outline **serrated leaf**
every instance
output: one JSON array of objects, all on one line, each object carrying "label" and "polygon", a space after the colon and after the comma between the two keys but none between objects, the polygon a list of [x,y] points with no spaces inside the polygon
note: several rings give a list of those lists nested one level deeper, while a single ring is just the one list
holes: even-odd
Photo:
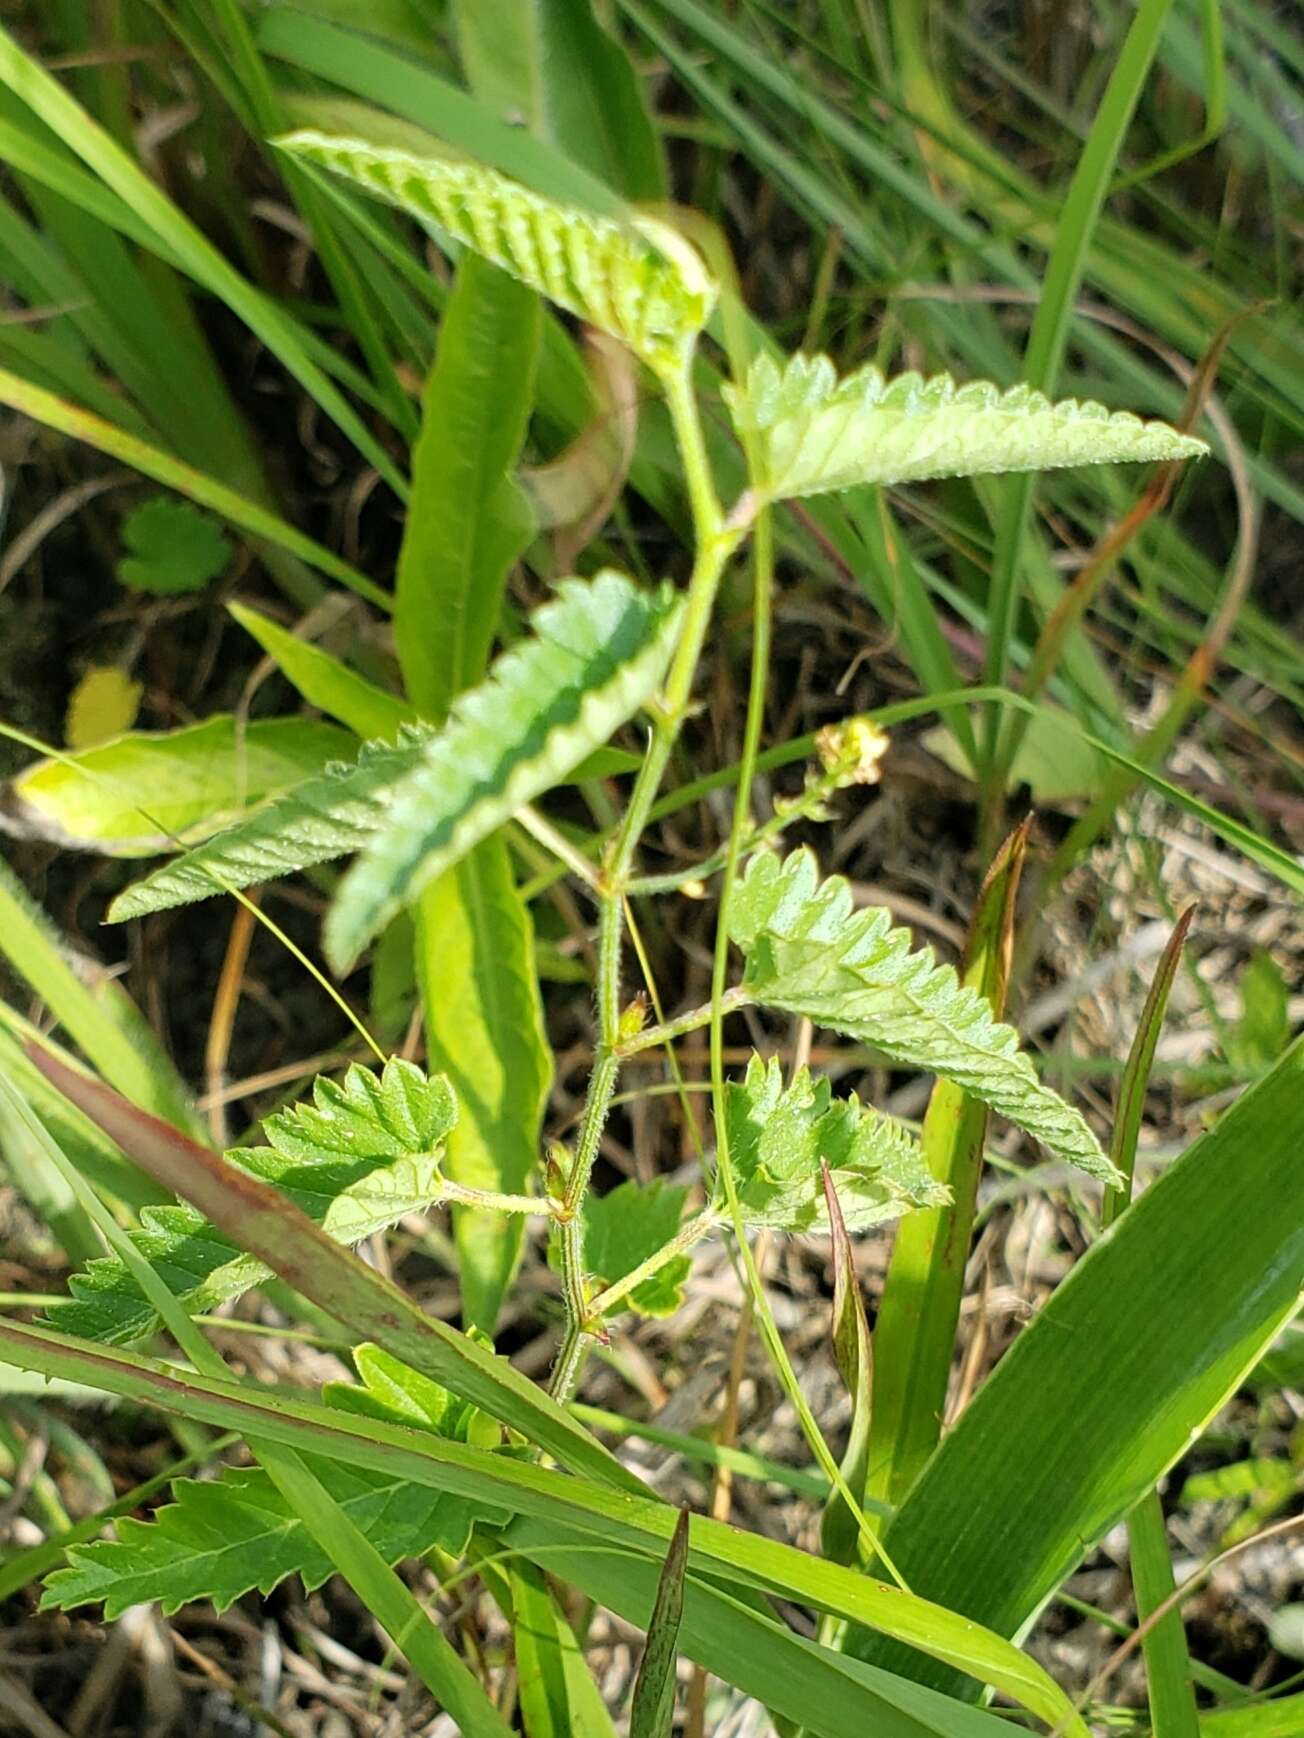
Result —
[{"label": "serrated leaf", "polygon": [[[275,1114],[263,1124],[269,1146],[231,1150],[225,1157],[237,1168],[276,1187],[341,1243],[356,1243],[439,1197],[442,1147],[457,1114],[450,1090],[440,1076],[429,1079],[414,1064],[391,1058],[381,1076],[354,1064],[340,1083],[319,1076],[313,1087],[313,1103]],[[146,1206],[132,1240],[190,1314],[200,1313],[261,1283],[270,1272],[189,1206]],[[68,1281],[72,1296],[49,1307],[48,1322],[61,1330],[104,1343],[125,1344],[156,1330],[158,1317],[126,1268],[115,1256],[94,1260]]]},{"label": "serrated leaf", "polygon": [[[192,1601],[210,1600],[220,1612],[250,1590],[266,1595],[290,1574],[299,1573],[308,1592],[322,1584],[335,1568],[264,1470],[227,1468],[217,1481],[176,1481],[173,1502],[145,1523],[130,1518],[118,1522],[118,1538],[69,1549],[68,1566],[46,1578],[42,1608],[102,1603],[110,1621],[131,1604],[159,1600],[167,1614]],[[398,1476],[305,1455],[315,1477],[389,1564],[438,1548],[457,1558],[465,1552],[473,1524],[502,1525],[508,1516],[495,1506],[418,1485]],[[353,1354],[362,1383],[327,1383],[323,1398],[337,1409],[396,1421],[450,1440],[496,1447],[503,1433],[493,1424],[491,1441],[479,1427],[480,1412],[374,1346],[362,1345]]]},{"label": "serrated leaf", "polygon": [[211,897],[228,887],[237,889],[293,873],[359,849],[375,833],[400,781],[420,764],[423,748],[434,732],[426,725],[401,726],[396,743],[365,743],[354,761],[333,763],[242,821],[127,888],[109,907],[107,921],[116,922]]},{"label": "serrated leaf", "polygon": [[[218,1481],[178,1481],[174,1487],[176,1502],[159,1510],[154,1521],[119,1520],[118,1539],[68,1549],[68,1566],[47,1577],[42,1606],[65,1608],[101,1602],[110,1621],[131,1605],[158,1600],[167,1614],[194,1600],[210,1600],[219,1612],[250,1590],[267,1594],[291,1574],[299,1572],[309,1592],[327,1579],[334,1567],[261,1468],[226,1471]],[[418,1486],[411,1481],[304,1455],[313,1474],[389,1564],[437,1547],[457,1556],[464,1550],[477,1507],[467,1500]]]},{"label": "serrated leaf", "polygon": [[[629,1179],[601,1197],[590,1192],[584,1200],[584,1262],[593,1292],[618,1282],[667,1244],[679,1230],[687,1191],[658,1178],[645,1185]],[[645,1316],[664,1317],[673,1314],[683,1301],[683,1286],[692,1267],[689,1258],[677,1256],[615,1306],[617,1311],[630,1308]],[[559,1253],[554,1242],[549,1258],[559,1267]]]},{"label": "serrated leaf", "polygon": [[2,796],[3,826],[22,835],[49,839],[69,849],[96,850],[112,856],[135,857],[175,850],[178,842],[207,836],[257,802],[285,791],[347,750],[352,738],[332,725],[301,718],[268,719],[241,725],[229,715],[215,715],[202,723],[167,732],[133,732],[72,755],[38,761],[17,775]]},{"label": "serrated leaf", "polygon": [[715,303],[716,289],[695,251],[670,227],[638,213],[621,222],[547,200],[492,169],[473,162],[422,156],[305,129],[275,141],[284,151],[331,170],[420,219],[437,223],[445,232],[583,320],[619,338],[656,372],[680,372]]},{"label": "serrated leaf", "polygon": [[65,740],[69,749],[76,751],[99,745],[129,730],[137,717],[143,686],[123,669],[115,666],[89,668],[76,685],[69,698],[65,726]]},{"label": "serrated leaf", "polygon": [[[857,1232],[916,1208],[948,1200],[950,1193],[927,1172],[916,1141],[899,1125],[852,1097],[835,1100],[829,1080],[801,1069],[787,1089],[777,1058],[766,1063],[754,1054],[743,1081],[726,1084],[726,1114],[730,1157],[744,1221],[797,1234],[830,1230],[820,1161],[827,1165],[848,1231]],[[717,1180],[717,1206],[723,1208],[724,1192]]]},{"label": "serrated leaf", "polygon": [[760,452],[763,496],[772,500],[846,489],[865,483],[894,484],[945,477],[1125,461],[1178,459],[1207,453],[1205,443],[1160,424],[1086,400],[1054,402],[1023,384],[1004,391],[985,380],[959,385],[947,374],[926,379],[914,372],[887,379],[871,365],[839,380],[831,360],[796,353],[781,366],[767,355],[754,359],[744,389],[725,387],[735,426]]},{"label": "serrated leaf", "polygon": [[534,635],[498,657],[483,683],[456,698],[446,724],[426,743],[419,766],[396,789],[381,828],[343,880],[325,925],[326,953],[338,971],[349,967],[363,946],[407,903],[525,804],[562,779],[652,696],[669,661],[681,608],[668,586],[646,593],[621,574],[606,569],[589,581],[563,580],[556,597],[533,615]]},{"label": "serrated leaf", "polygon": [[115,573],[120,582],[132,589],[160,595],[173,595],[200,589],[221,574],[230,560],[231,544],[214,521],[189,504],[169,496],[155,496],[135,509],[122,523],[123,542],[132,553],[116,562]]},{"label": "serrated leaf", "polygon": [[[782,861],[766,853],[754,858],[734,895],[730,935],[747,957],[744,985],[757,1002],[803,1016],[868,1044],[898,1065],[926,1070],[951,1080],[1041,1140],[1052,1152],[1115,1186],[1119,1178],[1081,1114],[1040,1082],[1013,1029],[993,1017],[989,1003],[975,990],[961,987],[951,966],[938,966],[930,947],[912,952],[909,932],[892,926],[891,914],[884,908],[856,909],[846,880],[837,876],[821,883],[814,856],[803,848]],[[845,1209],[847,1194],[835,1175]]]}]

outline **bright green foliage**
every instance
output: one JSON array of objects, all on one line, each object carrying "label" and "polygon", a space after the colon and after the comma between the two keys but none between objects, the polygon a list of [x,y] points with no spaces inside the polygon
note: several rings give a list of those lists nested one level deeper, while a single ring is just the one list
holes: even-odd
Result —
[{"label": "bright green foliage", "polygon": [[1019,1051],[1016,1031],[993,1018],[988,1001],[974,990],[961,987],[951,966],[937,966],[931,948],[911,952],[911,935],[892,925],[889,912],[881,907],[856,911],[848,884],[838,876],[821,883],[813,854],[803,848],[783,861],[767,854],[755,856],[735,893],[729,933],[748,958],[744,983],[756,1002],[800,1015],[870,1045],[896,1064],[931,1071],[957,1084],[1028,1131],[1059,1156],[1112,1183],[1118,1177],[1082,1116],[1040,1082],[1029,1059]]},{"label": "bright green foliage", "polygon": [[173,497],[161,495],[144,502],[125,519],[122,526],[123,541],[131,553],[118,561],[115,570],[119,582],[132,589],[162,595],[173,595],[201,589],[224,571],[231,557],[231,544],[212,519],[192,506]]},{"label": "bright green foliage", "polygon": [[[313,1102],[270,1116],[263,1126],[270,1146],[230,1150],[228,1162],[277,1188],[340,1242],[353,1244],[439,1197],[441,1149],[457,1114],[451,1092],[442,1077],[427,1078],[414,1064],[391,1058],[381,1076],[354,1064],[340,1084],[319,1076],[313,1088]],[[190,1313],[199,1313],[243,1293],[267,1277],[268,1268],[245,1254],[190,1206],[144,1207],[133,1241]],[[49,1319],[59,1330],[102,1342],[127,1344],[155,1330],[157,1316],[124,1265],[114,1256],[94,1260],[68,1281],[73,1298],[50,1307]]]},{"label": "bright green foliage", "polygon": [[174,850],[180,842],[206,837],[255,803],[289,789],[347,750],[351,738],[334,726],[303,718],[269,719],[240,724],[232,716],[218,714],[195,725],[168,732],[132,732],[76,754],[38,761],[21,772],[10,785],[9,813],[18,830],[68,846],[127,858]]},{"label": "bright green foliage", "polygon": [[[585,1263],[594,1291],[616,1283],[667,1244],[679,1229],[687,1191],[658,1178],[645,1185],[629,1179],[601,1197],[590,1191],[584,1202],[585,1236]],[[648,1316],[663,1317],[673,1314],[683,1301],[683,1287],[692,1266],[688,1256],[671,1259],[616,1307]]]},{"label": "bright green foliage", "polygon": [[[745,1223],[775,1227],[791,1233],[828,1232],[829,1224],[819,1160],[829,1165],[847,1231],[856,1232],[919,1207],[934,1205],[949,1198],[949,1192],[928,1173],[916,1141],[898,1124],[852,1098],[834,1099],[829,1081],[802,1068],[786,1090],[779,1061],[751,1057],[744,1082],[729,1082],[725,1090],[729,1152]],[[717,1206],[723,1207],[725,1192],[717,1179]]]},{"label": "bright green foliage", "polygon": [[[117,1541],[100,1541],[68,1551],[68,1566],[47,1578],[42,1606],[65,1608],[101,1602],[110,1621],[132,1604],[158,1600],[167,1614],[192,1601],[211,1600],[219,1613],[250,1590],[266,1595],[290,1574],[299,1573],[308,1592],[324,1582],[335,1567],[262,1468],[227,1468],[217,1481],[178,1480],[172,1488],[176,1501],[158,1511],[152,1521],[120,1520]],[[502,1525],[506,1513],[486,1504],[346,1463],[307,1456],[311,1471],[389,1565],[436,1548],[458,1557],[464,1553],[474,1524]],[[483,1415],[372,1346],[363,1345],[354,1354],[362,1384],[328,1383],[323,1396],[331,1406],[403,1423],[456,1442],[484,1438]],[[494,1425],[492,1445],[499,1444],[502,1432]]]},{"label": "bright green foliage", "polygon": [[376,1344],[364,1344],[355,1348],[352,1357],[362,1383],[331,1382],[322,1391],[331,1405],[357,1413],[429,1429],[447,1440],[470,1442],[482,1447],[497,1447],[502,1441],[502,1427],[478,1408],[455,1395],[438,1382],[408,1366]]},{"label": "bright green foliage", "polygon": [[229,888],[238,888],[287,875],[358,849],[374,834],[400,780],[420,763],[423,747],[433,733],[425,726],[402,727],[396,742],[364,744],[355,761],[334,763],[228,830],[129,887],[109,908],[108,920],[114,922],[208,898]]},{"label": "bright green foliage", "polygon": [[1176,459],[1206,453],[1206,445],[1159,422],[1145,422],[1130,413],[1111,413],[1097,402],[1054,402],[1023,384],[1004,391],[986,380],[957,385],[950,376],[907,373],[890,380],[871,365],[840,380],[830,359],[796,354],[781,367],[767,355],[752,363],[745,389],[725,388],[736,427],[754,438],[761,457],[763,492],[770,500],[848,489],[862,483],[899,483],[982,473],[1055,468],[1105,462]]},{"label": "bright green foliage", "polygon": [[235,620],[248,631],[308,703],[321,709],[366,741],[395,739],[402,724],[416,721],[416,710],[397,696],[377,686],[319,644],[292,632],[256,609],[233,602],[226,607]]},{"label": "bright green foliage", "polygon": [[557,783],[654,695],[674,645],[681,611],[669,587],[647,593],[621,574],[606,569],[590,581],[568,579],[532,619],[533,635],[498,657],[483,683],[456,698],[446,724],[427,742],[419,765],[396,790],[381,829],[344,878],[326,924],[327,953],[337,970],[346,967],[392,916],[517,810]]},{"label": "bright green foliage", "polygon": [[580,318],[622,340],[648,365],[659,372],[680,371],[715,302],[716,290],[694,250],[670,227],[639,214],[622,223],[549,201],[487,167],[473,162],[415,156],[405,151],[305,130],[276,141],[295,156],[327,167],[413,215],[429,221]]}]

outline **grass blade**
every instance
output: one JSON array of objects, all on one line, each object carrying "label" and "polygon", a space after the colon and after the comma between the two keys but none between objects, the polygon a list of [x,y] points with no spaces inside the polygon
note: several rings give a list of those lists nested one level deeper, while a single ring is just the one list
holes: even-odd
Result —
[{"label": "grass blade", "polygon": [[[983,1156],[988,1107],[951,1082],[938,1081],[930,1098],[920,1142],[931,1173],[952,1190],[952,1204],[907,1215],[898,1226],[877,1322],[877,1358],[874,1388],[874,1427],[869,1464],[868,1493],[895,1506],[902,1500],[937,1444],[943,1419]],[[1009,969],[1015,904],[1029,830],[1026,822],[1001,846],[979,893],[960,980],[986,998],[998,1018],[1003,1013]]]},{"label": "grass blade", "polygon": [[[1054,390],[1092,240],[1112,180],[1122,144],[1155,55],[1172,0],[1141,0],[1118,58],[1064,200],[1023,363],[1023,375],[1030,385],[1045,392]],[[1018,571],[1035,484],[1030,474],[1010,484],[998,522],[988,601],[988,634],[984,677],[990,683],[1002,683],[1007,676],[1019,602]],[[994,763],[1001,719],[992,712],[987,735],[987,760]],[[997,788],[986,792],[987,814],[994,815],[1002,797]]]},{"label": "grass blade", "polygon": [[304,349],[293,325],[263,294],[250,285],[103,128],[40,65],[25,54],[7,31],[0,30],[0,80],[37,114],[165,244],[187,272],[226,303],[263,341],[401,497],[406,494],[406,483],[386,450],[377,442],[353,408]]},{"label": "grass blade", "polygon": [[[1304,1172],[1297,1159],[1304,1132],[1304,1040],[1299,1040],[1139,1199],[1066,1279],[1007,1354],[927,1465],[884,1536],[909,1585],[1007,1635],[1025,1623],[1092,1544],[1152,1487],[1221,1405],[1295,1310],[1304,1269]],[[857,1654],[962,1691],[957,1680],[861,1637]],[[1238,1236],[1227,1237],[1228,1202],[1234,1197]]]},{"label": "grass blade", "polygon": [[656,1595],[647,1629],[645,1645],[633,1688],[630,1718],[630,1738],[669,1738],[673,1727],[679,1635],[682,1620],[687,1563],[689,1511],[685,1507],[680,1513],[658,1581]]},{"label": "grass blade", "polygon": [[[1126,1211],[1131,1197],[1137,1139],[1147,1084],[1171,988],[1194,911],[1190,906],[1178,921],[1156,969],[1121,1082],[1110,1153],[1125,1183],[1107,1194],[1101,1222],[1108,1227]],[[1200,1729],[1181,1608],[1175,1604],[1143,1636],[1141,1645],[1146,1668],[1151,1716],[1155,1738],[1198,1738]],[[1157,1489],[1147,1493],[1127,1517],[1129,1553],[1138,1617],[1142,1622],[1172,1598],[1175,1584],[1162,1505]]]},{"label": "grass blade", "polygon": [[[614,1572],[598,1597],[643,1626],[651,1609],[654,1586],[678,1517],[666,1503],[637,1495],[638,1482],[617,1465],[623,1489],[366,1417],[357,1418],[283,1392],[273,1395],[240,1383],[183,1373],[157,1359],[85,1345],[46,1330],[0,1321],[0,1359],[267,1440],[387,1473],[404,1470],[417,1482],[510,1510],[542,1526],[513,1528],[508,1541],[563,1565],[555,1546],[568,1538],[587,1546]],[[925,1600],[760,1536],[696,1516],[689,1526],[689,1568],[712,1580],[688,1582],[685,1597],[685,1634],[693,1633],[694,1599],[699,1593],[713,1617],[732,1608],[757,1617],[757,1593],[792,1600],[855,1622],[870,1622],[994,1684],[1071,1738],[1087,1738],[1085,1725],[1043,1669],[1009,1643]],[[951,1738],[962,1729],[995,1738],[976,1711],[946,1698],[926,1696],[873,1672],[862,1676],[850,1660],[836,1666],[844,1678],[892,1689],[906,1707],[946,1710],[950,1723],[930,1728]],[[782,1627],[766,1621],[762,1630],[768,1648],[781,1647]],[[645,1601],[628,1597],[643,1566],[648,1570]],[[503,1382],[510,1381],[510,1368],[497,1361]],[[780,1693],[776,1705],[790,1703],[790,1693]],[[595,1581],[587,1569],[579,1585]]]},{"label": "grass blade", "polygon": [[31,1046],[31,1060],[77,1106],[115,1140],[146,1173],[196,1208],[248,1252],[343,1324],[355,1339],[374,1341],[396,1357],[541,1444],[563,1464],[629,1491],[642,1489],[640,1482],[553,1402],[501,1360],[420,1309],[396,1287],[339,1246],[274,1189],[234,1170],[218,1155],[135,1108],[97,1082],[73,1072],[42,1048]]}]

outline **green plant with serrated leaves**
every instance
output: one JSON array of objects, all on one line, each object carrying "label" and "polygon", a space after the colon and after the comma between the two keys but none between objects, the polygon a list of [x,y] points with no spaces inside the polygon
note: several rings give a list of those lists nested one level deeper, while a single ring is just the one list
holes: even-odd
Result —
[{"label": "green plant with serrated leaves", "polygon": [[[1074,1738],[1086,1730],[1066,1694],[1010,1641],[1050,1591],[1032,1548],[1010,1550],[1011,1599],[988,1627],[877,1579],[899,1534],[915,1564],[947,1556],[907,1495],[885,1543],[872,1500],[871,1340],[851,1240],[908,1213],[944,1234],[952,1199],[933,1118],[922,1139],[821,1072],[772,1054],[802,1022],[860,1047],[859,1064],[939,1077],[1099,1183],[1121,1178],[1084,1116],[1049,1086],[987,997],[803,850],[776,855],[785,832],[835,819],[847,793],[876,782],[888,739],[870,718],[837,719],[809,742],[806,788],[750,819],[764,705],[776,503],[884,485],[1117,461],[1176,462],[1206,449],[1168,426],[1016,386],[861,369],[841,378],[827,357],[759,355],[719,288],[730,276],[670,217],[584,197],[585,180],[486,117],[507,112],[499,62],[471,50],[462,63],[495,86],[460,122],[495,161],[366,137],[366,111],[335,109],[340,128],[282,129],[331,100],[254,93],[337,294],[357,313],[358,394],[407,442],[406,471],[380,443],[368,455],[407,509],[393,593],[272,519],[273,543],[392,613],[393,675],[374,616],[341,656],[315,641],[315,612],[295,629],[240,611],[288,682],[351,736],[289,778],[251,784],[237,724],[209,806],[220,827],[136,828],[122,853],[190,845],[113,900],[117,922],[310,872],[328,960],[343,976],[369,956],[386,1003],[423,1011],[429,1072],[397,1057],[319,1077],[309,1100],[263,1118],[263,1142],[216,1155],[148,1114],[121,1044],[93,1053],[84,986],[24,931],[19,969],[124,1099],[49,1056],[26,1058],[179,1204],[146,1204],[111,1253],[84,1266],[38,1328],[0,1324],[0,1355],[244,1432],[259,1463],[184,1483],[150,1522],[122,1519],[115,1540],[76,1541],[46,1587],[48,1605],[230,1602],[298,1573],[310,1590],[342,1563],[383,1602],[386,1627],[462,1730],[502,1738],[502,1706],[387,1571],[421,1558],[453,1586],[474,1570],[516,1635],[521,1715],[532,1735],[610,1727],[551,1576],[656,1632],[633,1711],[640,1734],[671,1720],[679,1646],[815,1734],[877,1730],[999,1738],[998,1717],[909,1677],[961,1672]],[[739,1531],[676,1520],[568,1409],[592,1347],[681,1307],[696,1245],[732,1236],[766,1347],[828,1487],[824,1560]],[[595,521],[554,566],[516,478],[538,447],[585,472],[584,502],[610,506],[629,455],[544,400],[578,371],[568,328],[540,313],[539,298],[629,352],[595,393],[604,416],[633,425],[639,395],[663,395],[683,489],[638,451],[640,485],[691,532],[684,582],[639,582],[611,568]],[[669,869],[640,862],[648,825],[694,709],[723,575],[754,537],[756,668],[741,766],[706,782],[737,785],[729,841]],[[492,1325],[532,1220],[559,1278],[560,1344],[548,1392],[344,1249],[399,1223],[428,1254],[458,1263],[470,1320]],[[712,1115],[700,1176],[598,1182],[609,1115],[630,1058],[707,1029]],[[832,1238],[837,1284],[836,1362],[853,1403],[849,1448],[834,1457],[793,1374],[750,1252],[755,1233]],[[307,1396],[215,1375],[190,1319],[272,1284],[283,1311],[299,1296],[337,1323],[358,1378]],[[652,1024],[625,984],[630,911],[715,890],[719,909],[709,1002]],[[544,948],[597,991],[592,1067],[569,1147],[539,1140],[550,1074],[530,901],[567,875],[573,882]],[[150,590],[202,583],[226,562],[193,509],[150,506],[131,521]],[[1115,1450],[1111,1473],[1154,1481],[1235,1372],[1210,1329],[1206,1367],[1153,1437]],[[1254,1294],[1240,1267],[1227,1283],[1234,1347],[1255,1349],[1284,1314],[1280,1289]],[[585,35],[578,10],[539,7],[517,20],[549,66]],[[1118,1518],[1085,1470],[1059,1524],[1083,1544]],[[431,302],[443,309],[420,420],[403,380]],[[701,344],[708,327],[725,341],[734,447],[702,397],[718,355]],[[69,767],[85,838],[108,840],[89,755]],[[1026,1361],[1047,1377],[1046,1333],[1036,1326],[991,1382],[999,1405]],[[723,1022],[746,1007],[759,1049],[730,1077]],[[442,254],[439,288],[413,303],[413,235]],[[193,1367],[111,1349],[170,1330]],[[843,1655],[872,1646],[911,1648],[916,1667],[861,1668]],[[234,69],[257,53],[240,9],[221,9]],[[121,174],[116,195],[139,224],[159,209],[149,187]],[[982,1430],[983,1394],[960,1422],[986,1466],[1006,1464]],[[823,1627],[814,1641],[779,1620],[771,1595],[805,1607]],[[59,1127],[33,1091],[25,1159]],[[1085,1272],[1094,1289],[1129,1232],[1125,1219]],[[502,166],[569,181],[573,199],[550,198]],[[574,112],[520,92],[528,127]],[[454,1208],[454,1237],[424,1237],[421,1215]],[[607,81],[626,110],[640,98],[629,67]],[[367,239],[369,271],[350,271],[344,237]],[[560,787],[574,782],[602,828],[594,834]],[[401,284],[403,301],[369,308],[370,285]],[[276,12],[258,25],[291,53]],[[279,312],[256,301],[262,332],[276,332]]]},{"label": "green plant with serrated leaves", "polygon": [[[307,1593],[324,1583],[334,1567],[262,1469],[229,1467],[215,1481],[181,1480],[173,1486],[174,1503],[159,1509],[148,1522],[127,1518],[119,1523],[116,1540],[92,1543],[69,1551],[68,1566],[47,1579],[43,1604],[64,1609],[100,1602],[110,1620],[132,1605],[158,1600],[168,1614],[193,1601],[210,1601],[219,1614],[250,1590],[266,1595],[293,1573],[300,1576]],[[465,1552],[474,1525],[500,1527],[508,1517],[493,1505],[462,1499],[331,1460],[319,1459],[312,1464],[321,1483],[390,1564],[437,1549],[455,1558]],[[353,1350],[360,1383],[330,1382],[322,1391],[327,1404],[349,1413],[395,1421],[453,1442],[480,1441],[483,1446],[499,1447],[503,1433],[471,1408],[375,1347],[363,1344]]]},{"label": "green plant with serrated leaves", "polygon": [[[393,1058],[379,1076],[360,1066],[351,1067],[340,1082],[318,1078],[311,1102],[268,1117],[262,1126],[268,1145],[228,1150],[225,1160],[239,1172],[274,1186],[337,1241],[356,1243],[438,1200],[446,1185],[439,1169],[444,1143],[457,1115],[452,1095],[442,1078],[429,1079],[413,1064]],[[234,1299],[267,1278],[269,1270],[188,1205],[146,1207],[132,1239],[138,1252],[164,1277],[175,1298],[191,1313],[205,1312]],[[158,1316],[121,1260],[109,1255],[95,1260],[70,1280],[71,1299],[51,1306],[48,1319],[59,1330],[109,1344],[131,1343],[158,1329]]]}]

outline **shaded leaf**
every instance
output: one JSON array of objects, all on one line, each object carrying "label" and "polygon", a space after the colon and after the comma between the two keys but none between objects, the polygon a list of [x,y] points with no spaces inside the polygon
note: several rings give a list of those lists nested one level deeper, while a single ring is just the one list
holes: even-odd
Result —
[{"label": "shaded leaf", "polygon": [[[820,1157],[821,1177],[831,1232],[834,1279],[832,1342],[835,1362],[852,1404],[851,1427],[840,1470],[852,1495],[863,1505],[867,1490],[873,1395],[873,1361],[871,1336],[852,1249],[828,1161]],[[829,1499],[821,1519],[821,1547],[824,1555],[837,1562],[854,1563],[860,1538],[860,1524],[836,1489]]]},{"label": "shaded leaf", "polygon": [[[591,1191],[584,1197],[585,1265],[594,1292],[616,1283],[665,1246],[680,1228],[687,1191],[657,1178],[645,1185],[629,1179],[600,1197]],[[692,1266],[688,1257],[673,1258],[616,1306],[617,1311],[630,1308],[645,1316],[664,1317],[673,1314],[683,1302],[683,1286]],[[550,1256],[559,1267],[555,1241]]]},{"label": "shaded leaf", "polygon": [[122,538],[130,554],[118,560],[114,572],[121,583],[132,589],[166,596],[200,589],[221,574],[231,558],[231,544],[213,520],[193,506],[169,496],[155,496],[135,509],[122,523]]},{"label": "shaded leaf", "polygon": [[[937,965],[930,947],[911,952],[911,938],[882,907],[856,910],[847,882],[839,876],[821,882],[814,856],[803,848],[782,861],[765,853],[754,858],[737,890],[731,910],[731,936],[747,957],[744,985],[757,1002],[797,1014],[858,1039],[900,1065],[926,1069],[956,1083],[1034,1135],[1059,1156],[1114,1184],[1118,1177],[1082,1116],[1040,1082],[1028,1057],[1019,1051],[1016,1031],[993,1018],[989,1002],[972,988],[961,987],[952,967]],[[835,1178],[846,1209],[846,1196],[840,1180]]]}]

